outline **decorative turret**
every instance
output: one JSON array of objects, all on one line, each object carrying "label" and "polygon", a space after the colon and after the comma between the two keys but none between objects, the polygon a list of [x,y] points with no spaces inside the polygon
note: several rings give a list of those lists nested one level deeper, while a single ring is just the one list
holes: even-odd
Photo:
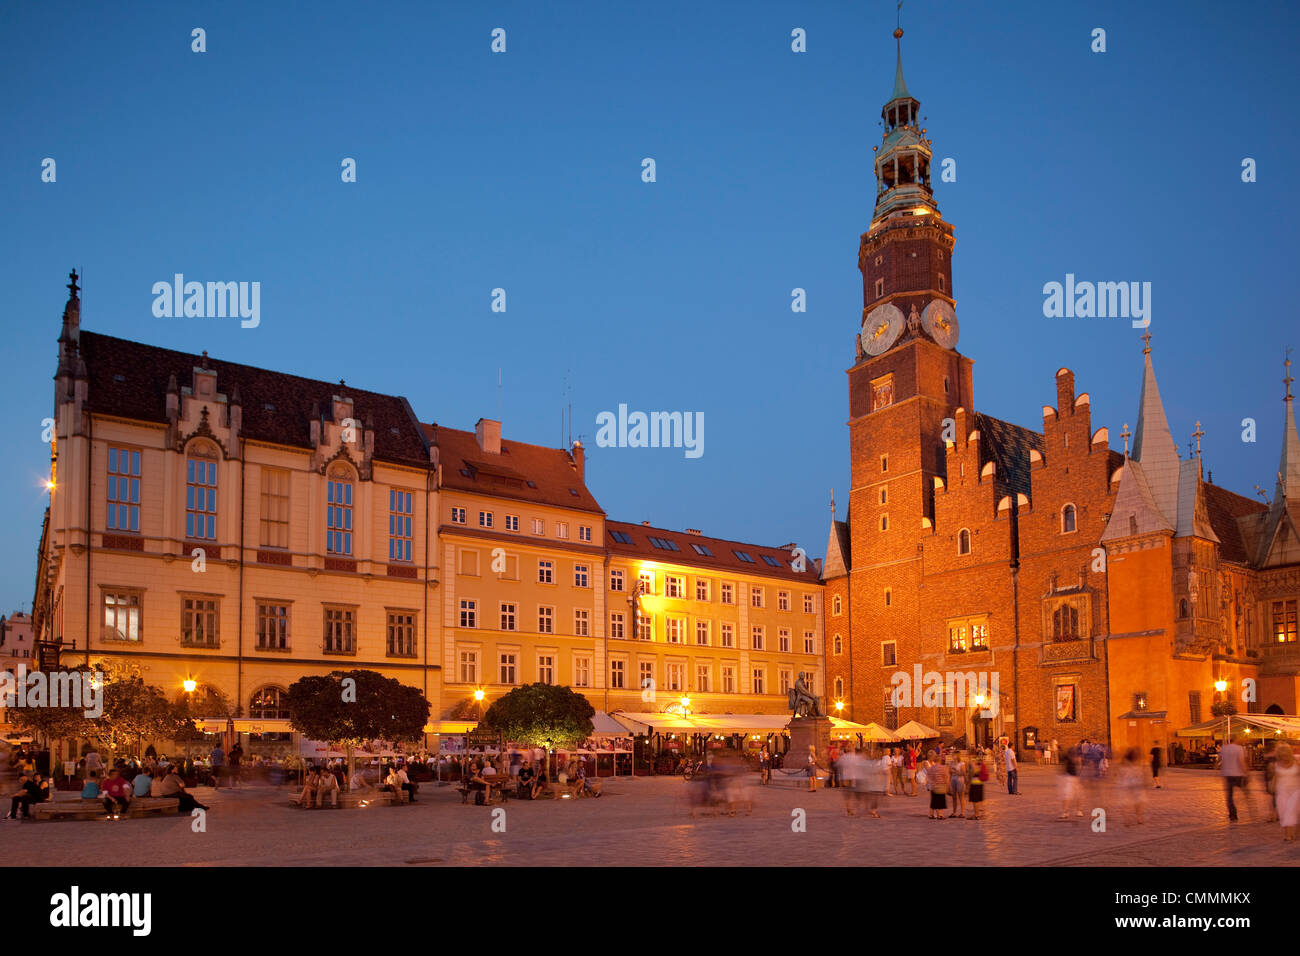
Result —
[{"label": "decorative turret", "polygon": [[1284,361],[1284,432],[1274,495],[1264,522],[1258,562],[1261,567],[1273,567],[1300,562],[1300,435],[1297,431],[1291,386],[1294,380],[1290,371],[1291,361],[1289,357]]},{"label": "decorative turret", "polygon": [[913,214],[938,213],[930,185],[932,152],[931,145],[919,123],[918,113],[920,104],[907,90],[901,62],[901,29],[896,29],[897,58],[894,90],[881,112],[884,129],[882,145],[876,148],[875,173],[877,184],[877,199],[873,216],[873,227],[892,213],[905,212]]}]

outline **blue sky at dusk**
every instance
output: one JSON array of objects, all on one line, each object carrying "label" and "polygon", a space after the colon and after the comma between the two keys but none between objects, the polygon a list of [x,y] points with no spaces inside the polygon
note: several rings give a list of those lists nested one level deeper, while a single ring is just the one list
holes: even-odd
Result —
[{"label": "blue sky at dusk", "polygon": [[[0,252],[9,458],[0,478],[8,513],[0,559],[0,611],[30,607],[49,453],[39,423],[49,415],[67,270],[84,269],[82,326],[93,331],[408,397],[421,419],[462,429],[500,412],[505,438],[558,446],[565,406],[588,447],[588,485],[611,517],[775,545],[793,540],[823,555],[833,486],[843,518],[848,495],[847,379],[863,304],[856,252],[875,200],[871,155],[894,76],[894,0],[852,3],[5,4],[0,10]],[[1118,450],[1121,425],[1136,423],[1142,345],[1127,319],[1045,319],[1046,281],[1151,281],[1153,356],[1171,426],[1183,453],[1198,419],[1213,480],[1249,496],[1257,483],[1272,493],[1282,434],[1283,348],[1300,343],[1294,304],[1297,198],[1296,51],[1300,13],[1292,4],[905,2],[903,64],[939,160],[956,159],[957,182],[936,184],[936,202],[957,231],[952,271],[963,353],[974,359],[977,409],[1036,429],[1055,396],[1054,371],[1068,365]],[[179,272],[197,280],[261,282],[261,326],[244,330],[237,319],[155,318],[151,286]],[[619,407],[704,413],[705,450],[595,448],[595,416]],[[356,158],[357,183],[340,182],[342,158]],[[1258,421],[1258,443],[1240,441],[1244,417]],[[489,51],[494,27],[507,30],[507,53]],[[191,53],[192,28],[206,29],[207,53]],[[1258,182],[1242,183],[1242,158],[1257,160]],[[57,160],[57,182],[41,182],[42,158]],[[807,53],[791,52],[793,28],[807,30]],[[1107,52],[1090,52],[1093,28],[1106,29]],[[641,182],[642,158],[656,160],[657,183]],[[793,288],[806,289],[807,312],[791,312]],[[496,287],[506,289],[507,312],[490,310]]]}]

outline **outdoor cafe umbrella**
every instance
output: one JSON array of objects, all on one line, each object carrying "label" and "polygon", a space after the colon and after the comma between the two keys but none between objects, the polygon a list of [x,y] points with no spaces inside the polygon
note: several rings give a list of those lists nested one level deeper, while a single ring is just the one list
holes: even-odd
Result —
[{"label": "outdoor cafe umbrella", "polygon": [[939,738],[939,733],[935,730],[914,720],[908,722],[893,732],[899,739],[912,741]]}]

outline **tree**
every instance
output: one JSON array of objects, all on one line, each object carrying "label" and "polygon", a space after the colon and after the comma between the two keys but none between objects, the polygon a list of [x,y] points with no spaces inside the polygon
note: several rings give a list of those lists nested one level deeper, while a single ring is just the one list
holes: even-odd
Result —
[{"label": "tree", "polygon": [[292,728],[308,739],[326,742],[346,750],[350,775],[355,748],[370,740],[406,741],[419,739],[427,722],[431,705],[419,690],[370,670],[354,670],[347,672],[337,671],[325,676],[306,676],[293,683],[287,690],[287,704]]},{"label": "tree", "polygon": [[[94,733],[94,721],[86,717],[87,706],[52,707],[47,706],[14,708],[7,710],[8,719],[19,733],[29,733],[35,736],[43,736],[47,745],[52,741],[70,737],[90,736]],[[80,682],[83,688],[94,674],[89,667],[60,667],[44,671],[47,680],[58,680],[65,686],[74,681]]]},{"label": "tree", "polygon": [[1231,716],[1237,714],[1238,710],[1234,703],[1230,699],[1213,703],[1211,707],[1211,714],[1215,717]]},{"label": "tree", "polygon": [[592,720],[595,710],[585,697],[567,687],[542,683],[534,683],[516,688],[492,703],[483,719],[485,726],[500,733],[505,739],[530,745],[569,748],[578,746],[591,735],[593,728]]},{"label": "tree", "polygon": [[481,721],[483,717],[483,703],[470,696],[459,701],[450,709],[449,720],[470,721]]}]

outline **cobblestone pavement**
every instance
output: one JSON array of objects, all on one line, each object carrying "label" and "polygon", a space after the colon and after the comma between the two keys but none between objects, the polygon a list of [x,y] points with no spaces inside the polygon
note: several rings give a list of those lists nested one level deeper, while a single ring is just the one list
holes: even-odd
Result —
[{"label": "cobblestone pavement", "polygon": [[[880,819],[846,816],[840,790],[807,791],[789,786],[753,787],[753,815],[689,817],[686,786],[679,778],[608,779],[601,799],[506,803],[504,832],[493,832],[493,808],[462,805],[454,788],[423,784],[415,806],[308,812],[289,807],[287,789],[195,790],[198,800],[210,804],[206,832],[193,833],[191,819],[180,817],[29,823],[0,821],[0,865],[554,865],[717,866],[778,865],[795,858],[831,866],[914,865],[1151,866],[1300,865],[1300,842],[1283,844],[1280,827],[1268,821],[1259,779],[1252,781],[1258,803],[1242,805],[1241,824],[1228,825],[1220,778],[1206,771],[1165,771],[1165,789],[1148,791],[1144,824],[1136,825],[1115,791],[1103,784],[1082,803],[1107,810],[1105,832],[1094,832],[1090,817],[1059,820],[1059,770],[1026,766],[1021,773],[1022,796],[1011,797],[990,782],[987,820],[928,820],[926,795],[887,798]],[[806,810],[806,832],[791,830],[796,809]]]}]

